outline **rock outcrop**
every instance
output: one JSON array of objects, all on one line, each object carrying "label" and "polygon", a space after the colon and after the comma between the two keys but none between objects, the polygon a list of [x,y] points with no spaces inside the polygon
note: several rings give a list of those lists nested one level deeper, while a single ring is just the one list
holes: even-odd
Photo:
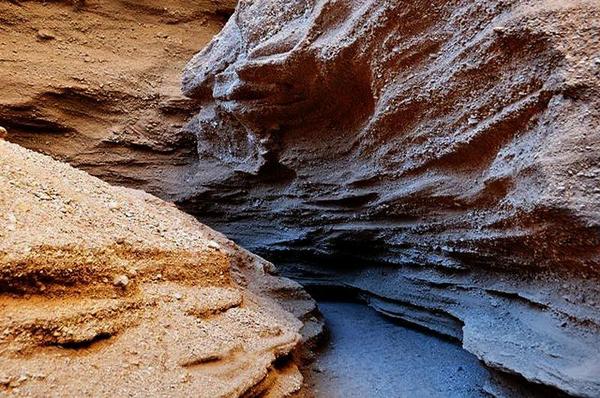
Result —
[{"label": "rock outcrop", "polygon": [[462,340],[464,346],[491,367],[577,396],[600,397],[600,91],[600,8],[595,1],[514,0],[406,1],[301,0],[281,1],[242,1],[221,33],[187,65],[183,92],[203,105],[187,129],[197,136],[197,173],[189,178],[179,204],[242,245],[271,259],[307,281],[352,287],[381,312]]},{"label": "rock outcrop", "polygon": [[77,0],[37,1],[0,1],[0,124],[9,130],[9,140],[36,151],[48,154],[112,183],[142,189],[168,199],[187,189],[186,174],[195,164],[194,139],[181,130],[194,108],[193,101],[182,96],[180,88],[181,71],[187,61],[219,31],[235,6],[235,0],[170,1],[150,0]]},{"label": "rock outcrop", "polygon": [[318,332],[320,324],[312,315],[316,305],[297,283],[270,275],[271,264],[247,252],[169,204],[141,191],[113,187],[83,172],[0,139],[0,395],[33,396],[113,397],[118,396],[286,397],[302,388],[302,377],[296,365],[300,342]]},{"label": "rock outcrop", "polygon": [[[467,0],[449,1],[265,0],[242,1],[224,29],[186,68],[183,97],[179,89],[181,67],[222,28],[236,1],[73,1],[0,1],[0,122],[9,140],[56,157],[111,182],[142,189],[173,201],[250,249],[274,261],[308,284],[351,288],[381,312],[458,339],[489,366],[578,396],[600,396],[600,215],[599,6],[594,0]],[[101,355],[130,359],[126,334],[137,342],[131,323],[148,329],[149,336],[159,336],[155,329],[192,322],[180,310],[190,297],[205,297],[217,326],[234,331],[238,320],[225,319],[222,310],[243,297],[241,308],[252,312],[275,308],[265,293],[306,322],[302,334],[314,335],[320,324],[310,318],[313,304],[295,284],[268,275],[269,264],[246,253],[195,223],[192,229],[202,236],[189,250],[218,269],[234,269],[232,278],[192,273],[174,281],[153,271],[175,261],[175,270],[186,272],[194,264],[170,244],[161,227],[142,220],[154,238],[122,228],[147,212],[135,213],[109,202],[107,216],[70,215],[70,204],[41,189],[33,204],[17,208],[18,164],[10,178],[1,173],[4,218],[0,238],[2,257],[1,322],[13,324],[1,341],[0,389],[37,392],[44,384],[43,358],[78,374],[113,378],[117,368],[94,370],[89,365]],[[298,372],[271,368],[257,388],[275,384],[294,385]],[[167,367],[163,381],[181,376],[158,342],[151,361]],[[287,330],[297,331],[301,324],[278,309],[266,316]],[[147,195],[123,191],[170,213],[174,219],[191,220]],[[97,210],[107,207],[72,188],[76,199]],[[70,391],[102,393],[98,384],[73,384]],[[200,339],[184,328],[160,338]],[[21,373],[22,355],[30,352],[32,374]],[[150,273],[123,272],[139,260]],[[1,142],[3,157],[22,152]],[[125,370],[125,379],[159,371],[142,367],[141,375]],[[488,386],[491,394],[501,395],[505,385]],[[65,244],[83,245],[75,252],[58,248]],[[28,311],[10,312],[15,299]],[[215,358],[206,369],[230,364]],[[101,225],[106,232],[66,219]],[[35,215],[35,224],[25,225],[23,215]],[[221,246],[220,252],[206,246],[211,239]],[[31,269],[10,269],[31,260]],[[234,385],[216,380],[222,392]],[[245,358],[234,348],[232,362]],[[52,233],[64,237],[56,247]],[[165,305],[169,313],[153,317]],[[147,245],[138,250],[138,235]],[[24,158],[41,158],[23,151]],[[198,115],[183,129],[191,114]],[[91,324],[91,314],[102,322]]]}]

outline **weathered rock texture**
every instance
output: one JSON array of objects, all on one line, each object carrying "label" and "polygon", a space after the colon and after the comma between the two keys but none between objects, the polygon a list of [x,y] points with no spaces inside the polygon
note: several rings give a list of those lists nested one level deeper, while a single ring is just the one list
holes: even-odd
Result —
[{"label": "weathered rock texture", "polygon": [[169,204],[141,191],[113,187],[67,165],[0,140],[0,395],[73,397],[158,396],[246,397],[253,396],[278,397],[288,396],[302,388],[302,378],[292,354],[302,340],[318,331],[319,323],[311,315],[315,304],[296,283],[269,275],[270,264],[247,252]]},{"label": "weathered rock texture", "polygon": [[182,133],[181,128],[194,108],[193,102],[180,95],[181,69],[197,50],[205,45],[222,27],[226,16],[233,11],[235,0],[168,1],[154,0],[116,0],[6,1],[0,1],[0,124],[9,130],[8,139],[28,148],[49,154],[108,181],[157,193],[167,198],[187,189],[185,174],[195,164],[194,138]]},{"label": "weathered rock texture", "polygon": [[179,203],[243,245],[293,269],[300,276],[350,286],[365,294],[372,305],[384,313],[463,340],[463,345],[490,366],[579,396],[600,397],[600,82],[600,8],[597,1],[563,1],[463,0],[451,1],[243,0],[221,33],[189,63],[184,76],[184,92],[204,105],[188,126],[198,140],[198,172],[188,180],[188,193]]}]

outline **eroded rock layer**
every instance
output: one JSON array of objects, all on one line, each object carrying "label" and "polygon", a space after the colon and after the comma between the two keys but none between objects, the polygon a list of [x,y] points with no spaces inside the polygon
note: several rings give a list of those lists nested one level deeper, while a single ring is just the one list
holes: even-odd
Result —
[{"label": "eroded rock layer", "polygon": [[235,0],[164,1],[156,0],[64,0],[57,1],[0,1],[0,125],[8,129],[8,140],[69,163],[109,182],[145,190],[169,199],[186,189],[186,173],[193,167],[196,156],[192,137],[182,132],[182,128],[194,108],[193,101],[182,96],[180,88],[181,70],[192,55],[217,33],[235,6]]},{"label": "eroded rock layer", "polygon": [[184,77],[184,93],[203,104],[188,128],[198,139],[198,172],[188,178],[188,191],[179,204],[248,248],[289,267],[299,277],[350,286],[364,293],[373,306],[385,313],[463,340],[463,345],[490,366],[575,395],[600,396],[600,168],[600,8],[596,1],[513,0],[403,1],[301,0],[285,1],[242,1],[222,32],[188,64]]},{"label": "eroded rock layer", "polygon": [[113,397],[120,396],[285,397],[297,392],[303,384],[294,354],[303,338],[309,338],[319,331],[320,324],[312,315],[316,305],[296,283],[269,275],[272,265],[242,249],[169,204],[141,191],[113,187],[65,164],[0,140],[0,339],[0,395],[33,396]]}]

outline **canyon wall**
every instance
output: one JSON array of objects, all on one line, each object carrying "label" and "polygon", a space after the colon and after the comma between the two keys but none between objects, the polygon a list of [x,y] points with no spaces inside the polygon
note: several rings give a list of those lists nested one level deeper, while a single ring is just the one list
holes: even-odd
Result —
[{"label": "canyon wall", "polygon": [[183,96],[180,89],[181,71],[187,61],[219,31],[235,6],[235,0],[164,1],[153,0],[64,0],[58,1],[0,1],[0,125],[8,129],[8,141],[48,154],[112,183],[142,189],[170,199],[187,189],[186,174],[195,164],[194,138],[181,129],[194,109],[193,101]]},{"label": "canyon wall", "polygon": [[461,340],[464,346],[491,367],[573,395],[593,397],[600,396],[600,95],[600,7],[596,1],[513,0],[402,1],[304,0],[282,1],[242,1],[220,34],[188,64],[184,74],[183,91],[201,106],[187,128],[197,139],[198,166],[178,204],[249,249],[263,255],[307,283],[351,287],[381,312]]},{"label": "canyon wall", "polygon": [[[250,249],[276,262],[284,271],[314,286],[338,286],[355,291],[380,312],[455,338],[492,368],[508,373],[578,396],[600,396],[600,253],[599,8],[596,1],[514,0],[399,1],[307,0],[242,1],[219,35],[188,64],[184,78],[185,97],[180,90],[181,70],[196,51],[207,44],[234,11],[235,1],[31,1],[0,1],[0,126],[6,127],[8,140],[60,159],[112,183],[143,189],[173,202]],[[319,333],[311,302],[295,284],[269,276],[271,265],[236,248],[228,252],[234,269],[250,266],[249,288],[253,297],[268,295],[305,322],[302,335]],[[50,320],[43,343],[76,347],[105,344],[83,322],[75,330],[78,339],[52,335],[63,318]],[[490,394],[516,396],[509,382],[486,386]],[[16,324],[39,325],[34,302],[25,316],[12,319]],[[0,388],[12,388],[22,375],[15,370]],[[38,298],[35,285],[15,294]],[[178,315],[177,303],[166,302],[167,309]],[[208,231],[206,238],[220,242],[220,235]],[[115,328],[120,324],[112,319],[101,327]],[[22,348],[36,347],[33,340],[25,339]],[[297,331],[298,322],[280,322]],[[145,320],[154,312],[135,312]],[[67,287],[63,297],[71,297],[75,292]]]},{"label": "canyon wall", "polygon": [[230,241],[169,204],[141,191],[114,187],[69,166],[0,139],[0,328],[0,396],[134,397],[165,396],[235,397],[242,396],[288,397],[302,389],[303,378],[298,368],[301,344],[320,332],[315,303],[296,282],[270,275],[272,265],[238,247]]}]

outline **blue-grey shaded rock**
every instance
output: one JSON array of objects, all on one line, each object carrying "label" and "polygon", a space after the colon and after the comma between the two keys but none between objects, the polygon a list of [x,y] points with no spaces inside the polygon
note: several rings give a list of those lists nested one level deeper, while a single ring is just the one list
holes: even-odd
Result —
[{"label": "blue-grey shaded rock", "polygon": [[184,74],[183,91],[201,105],[188,127],[198,140],[198,165],[188,177],[189,191],[181,193],[180,205],[250,249],[282,265],[289,272],[305,278],[355,287],[369,297],[372,305],[385,313],[454,337],[489,366],[578,396],[600,396],[600,244],[599,15],[596,1],[446,1],[258,0],[241,2],[222,32],[188,64]]}]

